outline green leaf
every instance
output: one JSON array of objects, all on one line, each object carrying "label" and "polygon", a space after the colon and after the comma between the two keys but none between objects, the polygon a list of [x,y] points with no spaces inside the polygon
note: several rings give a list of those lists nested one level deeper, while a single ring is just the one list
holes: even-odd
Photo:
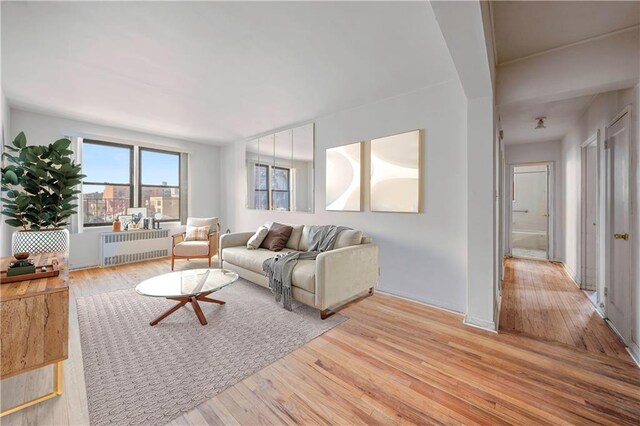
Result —
[{"label": "green leaf", "polygon": [[3,181],[15,185],[19,184],[18,183],[18,177],[14,171],[12,170],[7,170],[3,175]]},{"label": "green leaf", "polygon": [[[72,141],[66,138],[64,138],[58,140],[53,143],[53,148],[58,152],[65,151],[70,146],[71,142]],[[71,154],[67,154],[65,155],[69,155]]]},{"label": "green leaf", "polygon": [[11,226],[16,227],[22,227],[24,223],[20,220],[16,219],[8,219],[4,222]]},{"label": "green leaf", "polygon": [[25,132],[20,132],[16,137],[13,142],[14,146],[21,149],[26,147],[27,143],[26,137],[24,133]]}]

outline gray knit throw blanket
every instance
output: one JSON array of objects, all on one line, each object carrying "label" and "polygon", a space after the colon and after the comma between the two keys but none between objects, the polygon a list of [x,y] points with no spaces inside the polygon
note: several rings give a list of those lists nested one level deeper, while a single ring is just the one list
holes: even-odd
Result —
[{"label": "gray knit throw blanket", "polygon": [[292,310],[291,303],[292,298],[291,291],[293,270],[299,260],[315,260],[318,254],[333,249],[336,240],[339,233],[349,228],[341,226],[329,225],[322,226],[311,226],[309,233],[309,248],[307,252],[292,252],[285,254],[279,254],[274,257],[267,259],[263,262],[262,268],[269,278],[269,287],[274,295],[276,302],[282,301],[284,309]]}]

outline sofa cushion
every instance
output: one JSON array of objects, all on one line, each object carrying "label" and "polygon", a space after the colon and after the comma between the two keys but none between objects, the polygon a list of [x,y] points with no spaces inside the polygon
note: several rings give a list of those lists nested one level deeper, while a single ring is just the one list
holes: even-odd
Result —
[{"label": "sofa cushion", "polygon": [[247,243],[247,249],[258,249],[266,237],[268,233],[268,227],[264,226],[260,226],[254,235],[251,237]]},{"label": "sofa cushion", "polygon": [[338,235],[336,241],[334,245],[334,249],[352,246],[361,244],[362,236],[362,232],[357,230],[342,230]]},{"label": "sofa cushion", "polygon": [[[362,232],[355,230],[343,230],[338,236],[334,245],[334,248],[340,248],[360,244],[362,239]],[[300,251],[308,251],[309,247],[309,233],[311,226],[305,225],[303,229],[298,249]]]},{"label": "sofa cushion", "polygon": [[204,256],[208,254],[209,248],[209,241],[184,241],[177,244],[173,249],[173,254],[179,256]]},{"label": "sofa cushion", "polygon": [[303,228],[300,239],[299,243],[298,250],[304,252],[308,251],[309,245],[309,232],[312,226],[304,225]]},{"label": "sofa cushion", "polygon": [[238,246],[236,247],[232,247],[224,248],[222,252],[223,260],[254,272],[263,274],[262,265],[265,260],[274,256],[275,254],[271,251],[263,248],[259,248],[254,250],[249,250],[243,246]]},{"label": "sofa cushion", "polygon": [[[254,250],[249,250],[243,246],[225,248],[222,252],[222,256],[224,261],[259,274],[264,275],[262,269],[262,265],[264,261],[275,256],[274,252],[261,248]],[[315,260],[300,260],[293,269],[292,276],[292,284],[296,287],[315,293]],[[281,253],[287,253],[293,251],[286,249]]]},{"label": "sofa cushion", "polygon": [[274,222],[270,227],[267,235],[260,247],[268,249],[272,251],[280,251],[285,247],[293,229],[291,226],[280,224]]},{"label": "sofa cushion", "polygon": [[288,248],[294,250],[298,250],[301,237],[304,226],[302,225],[290,225],[293,229],[288,241],[287,240],[286,248]]},{"label": "sofa cushion", "polygon": [[292,285],[299,288],[306,290],[312,293],[315,293],[315,272],[316,260],[299,260],[294,268],[292,272]]}]

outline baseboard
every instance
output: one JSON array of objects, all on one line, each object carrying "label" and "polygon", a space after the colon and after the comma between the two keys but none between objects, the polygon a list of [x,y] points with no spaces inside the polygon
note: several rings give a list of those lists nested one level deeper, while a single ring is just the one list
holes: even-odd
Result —
[{"label": "baseboard", "polygon": [[395,297],[422,304],[433,308],[440,309],[454,313],[459,314],[463,314],[463,311],[456,307],[450,304],[443,302],[431,299],[425,298],[418,298],[412,295],[408,295],[401,292],[392,292],[388,290],[384,289],[376,288],[376,292]]},{"label": "baseboard", "polygon": [[560,264],[563,268],[565,272],[578,288],[581,289],[581,285],[580,280],[577,274],[562,260],[552,260],[555,262]]},{"label": "baseboard", "polygon": [[495,321],[489,321],[467,315],[466,314],[463,323],[466,325],[489,331],[493,333],[497,333],[497,329]]},{"label": "baseboard", "polygon": [[627,347],[627,350],[631,357],[638,367],[640,367],[640,346],[634,342],[632,340]]}]

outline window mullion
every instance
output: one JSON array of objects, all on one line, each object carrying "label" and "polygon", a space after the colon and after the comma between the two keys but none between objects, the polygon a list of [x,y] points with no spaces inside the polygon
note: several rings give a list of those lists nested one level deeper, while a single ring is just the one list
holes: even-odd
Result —
[{"label": "window mullion", "polygon": [[133,207],[140,207],[141,203],[141,188],[140,175],[141,177],[140,168],[141,164],[140,157],[140,150],[139,146],[133,146],[133,164],[131,170],[131,181],[133,185],[133,192],[132,197]]}]

